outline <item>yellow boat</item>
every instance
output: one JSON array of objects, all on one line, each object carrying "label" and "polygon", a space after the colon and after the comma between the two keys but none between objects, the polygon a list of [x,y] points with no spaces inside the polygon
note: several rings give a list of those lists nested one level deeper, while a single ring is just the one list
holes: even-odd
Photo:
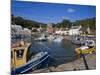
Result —
[{"label": "yellow boat", "polygon": [[27,58],[26,57],[28,49],[30,45],[30,43],[29,43],[25,45],[14,46],[16,47],[11,48],[11,64],[12,68],[16,68],[27,63]]},{"label": "yellow boat", "polygon": [[12,48],[11,53],[11,64],[12,74],[15,74],[13,75],[17,74],[21,74],[29,72],[32,70],[34,70],[40,67],[41,66],[43,66],[47,64],[48,66],[49,54],[48,52],[44,52],[42,51],[38,53],[35,55],[33,53],[32,57],[33,55],[32,59],[29,60],[30,57],[29,56],[30,54],[29,53],[30,43],[26,44],[22,43],[22,44],[18,46],[18,43],[17,46],[12,47],[11,50]]},{"label": "yellow boat", "polygon": [[90,54],[96,51],[95,47],[82,46],[82,47],[77,48],[76,47],[75,52],[80,55],[81,54]]}]

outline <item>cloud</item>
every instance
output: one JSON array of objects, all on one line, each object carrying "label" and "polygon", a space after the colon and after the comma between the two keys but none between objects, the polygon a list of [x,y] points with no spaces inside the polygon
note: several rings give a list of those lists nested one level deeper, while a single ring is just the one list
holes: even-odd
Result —
[{"label": "cloud", "polygon": [[76,10],[72,8],[68,8],[67,11],[67,12],[71,12],[70,13],[77,11]]}]

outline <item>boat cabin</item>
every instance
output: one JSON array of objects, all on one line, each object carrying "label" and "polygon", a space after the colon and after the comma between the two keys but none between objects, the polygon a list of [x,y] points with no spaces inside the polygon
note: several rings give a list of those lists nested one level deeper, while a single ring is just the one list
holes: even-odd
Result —
[{"label": "boat cabin", "polygon": [[16,47],[12,48],[11,53],[11,58],[12,68],[16,68],[22,65],[26,64],[27,60],[26,56],[27,57],[28,46],[29,48],[30,44],[28,44],[28,45]]}]

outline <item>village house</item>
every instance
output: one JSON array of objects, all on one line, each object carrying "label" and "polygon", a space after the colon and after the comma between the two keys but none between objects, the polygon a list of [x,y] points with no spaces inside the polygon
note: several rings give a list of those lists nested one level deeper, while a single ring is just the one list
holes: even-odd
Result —
[{"label": "village house", "polygon": [[78,26],[73,26],[69,29],[68,33],[70,34],[68,35],[80,35],[82,32],[82,26],[80,25]]},{"label": "village house", "polygon": [[63,29],[65,28],[59,28],[61,29],[57,29],[55,32],[55,34],[60,35],[68,35],[68,29],[67,28]]}]

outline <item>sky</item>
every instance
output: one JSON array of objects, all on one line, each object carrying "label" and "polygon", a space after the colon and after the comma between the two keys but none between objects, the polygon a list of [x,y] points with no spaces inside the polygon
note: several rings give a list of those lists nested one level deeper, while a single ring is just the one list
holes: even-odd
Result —
[{"label": "sky", "polygon": [[60,22],[64,19],[67,19],[73,22],[73,21],[78,20],[89,18],[97,17],[96,16],[96,8],[95,6],[81,5],[65,4],[49,3],[33,2],[17,1],[12,1],[11,9],[11,13],[15,16],[20,16],[26,19],[32,20],[44,23],[56,23]]}]

